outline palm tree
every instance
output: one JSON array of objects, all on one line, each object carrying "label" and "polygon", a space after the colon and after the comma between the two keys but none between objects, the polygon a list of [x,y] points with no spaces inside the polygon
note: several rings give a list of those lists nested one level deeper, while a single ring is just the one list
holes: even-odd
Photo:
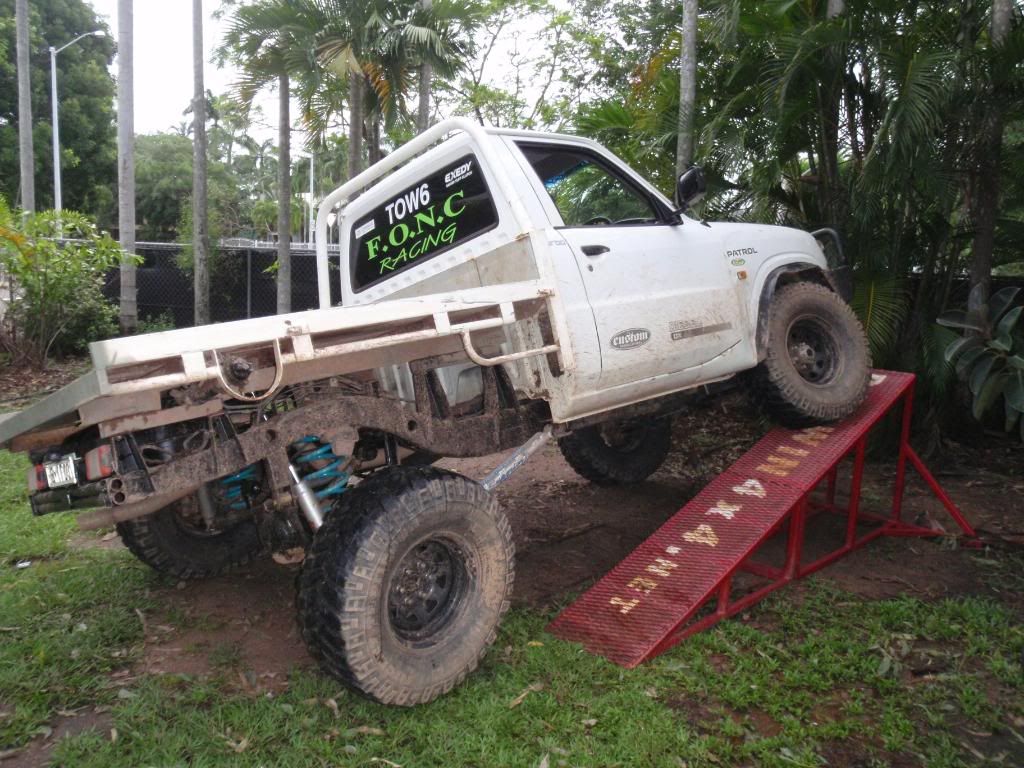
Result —
[{"label": "palm tree", "polygon": [[[970,278],[971,286],[968,310],[985,315],[990,290],[1000,183],[1000,160],[1002,152],[1002,139],[1005,126],[1003,108],[998,94],[994,92],[984,108],[977,178],[972,204],[975,222]],[[1013,0],[993,0],[989,33],[991,48],[997,57],[1005,48],[1011,27],[1013,7]]]},{"label": "palm tree", "polygon": [[194,321],[197,326],[210,323],[209,249],[207,197],[206,114],[206,94],[204,85],[203,26],[203,0],[193,0],[193,50],[194,92],[192,105],[193,115],[193,192],[192,199],[194,274]]},{"label": "palm tree", "polygon": [[677,176],[681,174],[693,163],[694,143],[693,134],[696,104],[697,20],[699,11],[697,0],[683,0],[682,37],[679,56],[680,78],[676,172]]},{"label": "palm tree", "polygon": [[[420,65],[418,89],[418,104],[416,116],[416,124],[417,132],[421,133],[429,127],[430,117],[430,96],[432,77],[432,65],[428,57],[424,57]],[[421,0],[421,6],[428,14],[432,5],[432,0]]]},{"label": "palm tree", "polygon": [[18,116],[21,207],[27,214],[35,211],[34,174],[34,158],[31,107],[31,94],[29,64],[29,33],[28,4],[27,0],[17,0],[15,8],[16,40],[16,60],[18,87]]},{"label": "palm tree", "polygon": [[295,36],[295,7],[300,3],[275,0],[261,0],[254,4],[237,8],[229,22],[228,31],[218,53],[222,59],[230,59],[241,67],[241,77],[235,89],[243,105],[249,108],[258,91],[272,84],[276,84],[279,102],[278,169],[277,189],[278,211],[277,280],[277,313],[285,313],[291,311],[291,270],[290,247],[292,183],[290,173],[291,138],[290,113],[291,73],[296,56],[301,62],[303,49]]},{"label": "palm tree", "polygon": [[120,245],[125,255],[120,266],[120,326],[123,334],[134,333],[138,324],[136,278],[136,267],[134,259],[136,230],[134,148],[133,49],[133,0],[119,0],[118,13],[118,75],[117,84],[118,118],[118,216]]}]

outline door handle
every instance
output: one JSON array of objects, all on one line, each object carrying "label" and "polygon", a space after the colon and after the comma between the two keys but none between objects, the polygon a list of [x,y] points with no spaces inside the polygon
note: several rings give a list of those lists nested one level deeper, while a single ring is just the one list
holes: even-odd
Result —
[{"label": "door handle", "polygon": [[610,250],[608,246],[597,244],[591,245],[584,245],[581,249],[584,254],[591,257],[595,257],[606,253]]}]

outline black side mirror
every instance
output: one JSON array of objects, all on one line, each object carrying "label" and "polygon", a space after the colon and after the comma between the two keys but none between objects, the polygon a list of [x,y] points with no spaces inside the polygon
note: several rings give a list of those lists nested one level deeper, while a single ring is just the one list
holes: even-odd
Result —
[{"label": "black side mirror", "polygon": [[681,211],[687,210],[691,205],[699,200],[706,193],[706,180],[702,168],[694,166],[684,172],[678,179],[676,191],[676,203]]}]

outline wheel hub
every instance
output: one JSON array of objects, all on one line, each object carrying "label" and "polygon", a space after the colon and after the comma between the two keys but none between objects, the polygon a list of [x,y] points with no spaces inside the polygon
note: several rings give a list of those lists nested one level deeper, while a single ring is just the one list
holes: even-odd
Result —
[{"label": "wheel hub", "polygon": [[465,586],[465,570],[460,556],[446,542],[433,539],[418,544],[401,560],[392,577],[388,597],[388,614],[393,630],[401,637],[408,640],[424,639],[448,623],[460,602]]},{"label": "wheel hub", "polygon": [[829,383],[836,376],[839,358],[837,347],[832,336],[815,318],[799,318],[791,325],[788,336],[788,349],[791,361],[799,374],[804,380],[812,384],[823,385]]}]

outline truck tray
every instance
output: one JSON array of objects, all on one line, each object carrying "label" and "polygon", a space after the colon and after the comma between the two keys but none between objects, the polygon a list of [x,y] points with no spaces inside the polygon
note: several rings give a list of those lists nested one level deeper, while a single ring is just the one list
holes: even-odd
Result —
[{"label": "truck tray", "polygon": [[[428,355],[461,352],[478,365],[492,365],[558,351],[557,343],[485,359],[473,345],[483,338],[502,341],[505,329],[539,310],[553,290],[537,281],[458,291],[456,298],[442,294],[353,307],[335,307],[115,339],[89,344],[93,370],[30,407],[0,419],[0,447],[23,450],[50,445],[89,425],[101,424],[101,433],[108,434],[214,413],[225,399],[259,400],[283,386],[385,365],[398,364]],[[168,409],[164,419],[142,418],[161,410],[161,392],[182,387],[216,388],[221,396],[199,404]],[[229,381],[224,366],[240,354],[256,365],[243,386]],[[193,409],[190,416],[179,409]]]}]

